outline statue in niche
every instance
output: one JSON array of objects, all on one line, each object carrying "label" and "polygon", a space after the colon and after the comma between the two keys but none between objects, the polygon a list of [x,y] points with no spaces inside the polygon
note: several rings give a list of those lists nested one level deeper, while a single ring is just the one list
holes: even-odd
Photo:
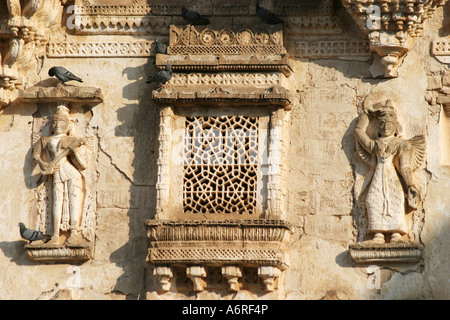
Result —
[{"label": "statue in niche", "polygon": [[61,244],[60,237],[61,232],[69,232],[69,236],[67,240],[67,244],[82,244],[84,241],[81,232],[82,228],[86,227],[86,221],[82,219],[87,219],[86,210],[90,202],[87,196],[86,183],[84,172],[87,168],[89,163],[87,156],[91,148],[89,138],[76,136],[72,131],[69,110],[65,105],[59,105],[56,110],[51,121],[50,126],[51,136],[41,136],[35,144],[33,148],[33,160],[38,163],[44,176],[50,177],[51,190],[49,198],[51,202],[51,222],[53,226],[52,238],[48,245],[57,244]]},{"label": "statue in niche", "polygon": [[[372,175],[365,200],[368,216],[368,228],[367,233],[373,235],[371,242],[378,243],[386,243],[385,236],[390,236],[390,243],[397,243],[405,242],[402,236],[408,233],[408,226],[406,220],[406,213],[419,207],[421,196],[412,173],[424,162],[425,154],[425,140],[422,134],[409,139],[402,139],[399,135],[399,125],[396,112],[390,100],[384,103],[380,103],[366,109],[358,118],[355,129],[356,149],[361,158],[371,167]],[[375,132],[371,135],[367,134],[370,120],[375,122]]]}]

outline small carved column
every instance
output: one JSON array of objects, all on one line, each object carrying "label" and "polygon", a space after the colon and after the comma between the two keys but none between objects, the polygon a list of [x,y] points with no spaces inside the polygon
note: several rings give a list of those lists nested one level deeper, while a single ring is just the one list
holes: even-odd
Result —
[{"label": "small carved column", "polygon": [[268,169],[267,206],[267,215],[271,218],[280,218],[284,216],[282,171],[283,169],[282,165],[283,161],[282,156],[283,152],[282,148],[283,144],[283,133],[284,119],[287,113],[284,109],[277,109],[271,113],[270,122],[269,144],[268,163]]},{"label": "small carved column", "polygon": [[206,282],[203,278],[207,277],[206,276],[206,272],[205,267],[201,266],[190,266],[186,268],[186,271],[187,277],[191,279],[193,283],[193,291],[198,292],[202,291],[204,290],[206,286]]},{"label": "small carved column", "polygon": [[239,291],[240,288],[238,279],[242,276],[242,272],[240,267],[234,266],[226,266],[222,267],[222,275],[227,279],[228,285],[228,290],[231,291]]},{"label": "small carved column", "polygon": [[157,191],[157,204],[156,202],[157,216],[159,219],[163,219],[167,210],[170,199],[170,167],[172,144],[173,122],[174,116],[172,108],[169,106],[163,106],[160,111],[160,123],[159,146],[158,170],[157,177],[157,183],[156,187]]}]

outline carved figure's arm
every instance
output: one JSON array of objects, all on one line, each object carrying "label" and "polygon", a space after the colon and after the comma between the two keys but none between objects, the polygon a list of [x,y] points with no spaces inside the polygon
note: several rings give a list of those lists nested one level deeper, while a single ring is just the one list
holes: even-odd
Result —
[{"label": "carved figure's arm", "polygon": [[375,143],[374,140],[369,137],[366,132],[367,129],[369,124],[369,118],[367,113],[363,112],[359,117],[357,121],[354,133],[357,140],[363,147],[366,151],[372,154],[375,147]]}]

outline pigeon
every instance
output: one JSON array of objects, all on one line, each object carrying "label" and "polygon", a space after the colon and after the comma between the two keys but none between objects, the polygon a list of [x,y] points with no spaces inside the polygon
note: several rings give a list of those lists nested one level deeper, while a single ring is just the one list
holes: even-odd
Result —
[{"label": "pigeon", "polygon": [[157,84],[161,84],[161,86],[165,88],[165,83],[171,79],[172,77],[172,73],[171,64],[167,64],[165,70],[161,70],[154,75],[153,77],[149,77],[146,83],[151,83],[156,82]]},{"label": "pigeon", "polygon": [[64,83],[68,81],[74,81],[83,82],[82,79],[81,79],[63,67],[56,66],[49,69],[48,75],[50,76],[54,76],[59,79],[62,83]]},{"label": "pigeon", "polygon": [[166,54],[167,52],[167,45],[162,43],[158,40],[156,38],[155,42],[156,46],[156,54]]},{"label": "pigeon", "polygon": [[205,17],[204,17],[198,13],[187,9],[184,7],[182,7],[182,17],[188,22],[192,25],[206,25],[210,23],[209,19]]},{"label": "pigeon", "polygon": [[49,235],[43,234],[42,232],[35,230],[31,229],[27,229],[24,223],[20,222],[18,225],[20,228],[20,233],[22,238],[29,241],[29,245],[30,244],[34,241],[44,240],[44,244],[51,240],[51,236]]},{"label": "pigeon", "polygon": [[284,24],[283,20],[282,20],[275,15],[275,14],[264,8],[260,7],[259,3],[257,3],[256,6],[256,13],[259,18],[264,22],[271,25],[280,24]]}]

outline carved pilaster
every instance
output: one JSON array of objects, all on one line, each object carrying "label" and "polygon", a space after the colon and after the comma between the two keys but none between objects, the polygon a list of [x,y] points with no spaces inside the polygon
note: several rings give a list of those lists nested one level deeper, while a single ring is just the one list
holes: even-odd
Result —
[{"label": "carved pilaster", "polygon": [[159,145],[159,150],[157,178],[157,183],[156,187],[157,193],[157,199],[156,203],[157,217],[161,219],[167,218],[167,213],[166,213],[170,199],[170,178],[171,170],[172,148],[173,117],[173,109],[169,106],[163,106],[160,110],[160,122]]}]

